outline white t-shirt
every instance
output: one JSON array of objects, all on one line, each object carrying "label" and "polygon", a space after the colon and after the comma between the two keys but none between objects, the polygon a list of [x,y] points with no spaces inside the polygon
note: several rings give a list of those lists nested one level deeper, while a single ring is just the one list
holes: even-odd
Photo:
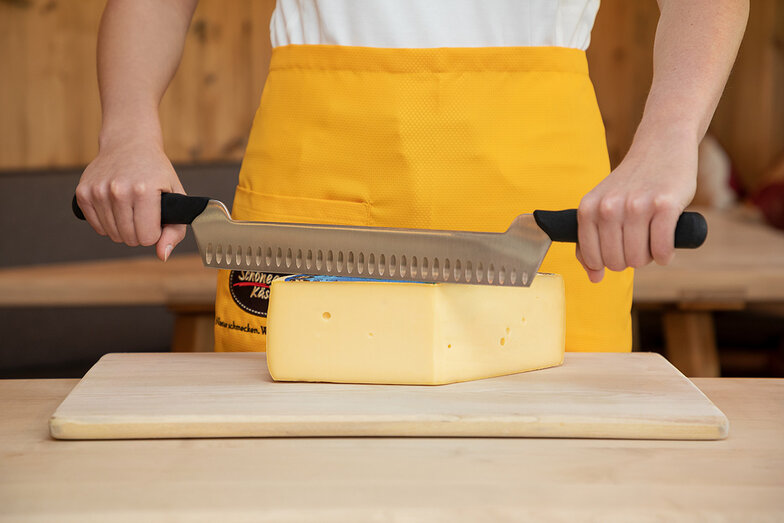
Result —
[{"label": "white t-shirt", "polygon": [[554,46],[587,49],[600,0],[278,0],[270,22],[272,47],[294,44],[310,44],[397,48],[526,46]]}]

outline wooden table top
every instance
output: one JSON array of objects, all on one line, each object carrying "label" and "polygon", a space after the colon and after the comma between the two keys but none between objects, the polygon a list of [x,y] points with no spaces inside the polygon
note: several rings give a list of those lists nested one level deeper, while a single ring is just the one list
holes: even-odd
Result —
[{"label": "wooden table top", "polygon": [[56,441],[49,438],[47,420],[77,380],[0,380],[0,520],[17,521],[159,520],[242,521],[521,520],[667,521],[689,519],[751,521],[782,521],[784,512],[784,379],[694,379],[695,383],[730,418],[730,437],[722,441],[655,441],[551,439],[355,438],[83,441]]}]

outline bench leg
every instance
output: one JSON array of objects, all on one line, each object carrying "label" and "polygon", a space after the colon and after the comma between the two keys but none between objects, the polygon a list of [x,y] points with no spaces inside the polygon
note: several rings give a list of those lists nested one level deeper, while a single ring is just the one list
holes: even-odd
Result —
[{"label": "bench leg", "polygon": [[214,349],[214,311],[174,310],[175,316],[175,321],[171,349],[172,352],[212,352]]},{"label": "bench leg", "polygon": [[665,339],[665,348],[667,359],[687,377],[718,377],[720,373],[718,354],[712,313],[708,311],[678,311],[665,311],[663,319]]}]

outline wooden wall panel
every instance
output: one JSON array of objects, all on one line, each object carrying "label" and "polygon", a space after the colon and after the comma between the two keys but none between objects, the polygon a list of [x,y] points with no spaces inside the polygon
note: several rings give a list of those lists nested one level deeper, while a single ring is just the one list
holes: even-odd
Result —
[{"label": "wooden wall panel", "polygon": [[[0,169],[51,168],[85,165],[96,153],[100,116],[95,70],[95,39],[104,0],[0,0],[0,165]],[[240,160],[263,86],[270,55],[268,24],[275,0],[201,0],[188,35],[182,64],[162,104],[161,115],[167,152],[175,163],[231,162]],[[751,18],[738,61],[711,128],[731,153],[744,180],[751,187],[784,145],[784,3],[780,0],[752,0]],[[655,0],[603,0],[588,55],[598,100],[604,116],[612,165],[616,165],[626,152],[640,118],[652,75],[652,46],[659,11]]]},{"label": "wooden wall panel", "polygon": [[730,78],[711,125],[711,131],[728,151],[746,190],[753,190],[764,177],[771,164],[784,153],[784,0],[752,0],[748,25],[733,72]]},{"label": "wooden wall panel", "polygon": [[[87,164],[97,152],[97,138],[100,127],[100,104],[98,95],[95,62],[97,29],[105,0],[0,0],[0,149],[0,169],[73,167]],[[266,74],[270,53],[268,23],[275,0],[201,0],[189,32],[181,65],[162,103],[160,111],[166,150],[174,162],[189,163],[237,161],[241,158]]]},{"label": "wooden wall panel", "polygon": [[652,77],[653,57],[653,43],[659,11],[655,0],[603,0],[593,30],[588,55],[590,70],[605,125],[609,153],[612,166],[617,166],[630,146],[635,131],[641,117]]},{"label": "wooden wall panel", "polygon": [[96,138],[100,123],[97,85],[95,79],[95,39],[103,0],[18,0],[0,3],[0,116],[0,168],[79,165],[94,154]]},{"label": "wooden wall panel", "polygon": [[227,2],[216,0],[202,0],[193,18],[180,67],[162,103],[161,115],[166,151],[175,162],[189,163],[201,162],[237,161],[242,158],[247,138],[260,97],[270,57],[268,22],[275,2],[271,0],[234,0]]}]

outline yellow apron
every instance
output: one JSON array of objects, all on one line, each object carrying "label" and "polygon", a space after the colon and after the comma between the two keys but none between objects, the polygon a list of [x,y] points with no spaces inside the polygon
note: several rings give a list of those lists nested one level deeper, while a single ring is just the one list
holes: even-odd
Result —
[{"label": "yellow apron", "polygon": [[[274,48],[268,77],[243,162],[233,208],[234,219],[486,231],[504,231],[516,215],[539,209],[577,208],[581,198],[610,172],[603,127],[583,51],[566,48],[544,47],[397,49],[312,45],[294,45]],[[632,269],[617,273],[608,271],[600,284],[592,284],[575,258],[574,245],[553,243],[540,271],[562,273],[566,287],[567,351],[630,351],[631,345]],[[266,307],[271,274],[223,271],[219,276],[215,325],[216,351],[265,351]]]}]

